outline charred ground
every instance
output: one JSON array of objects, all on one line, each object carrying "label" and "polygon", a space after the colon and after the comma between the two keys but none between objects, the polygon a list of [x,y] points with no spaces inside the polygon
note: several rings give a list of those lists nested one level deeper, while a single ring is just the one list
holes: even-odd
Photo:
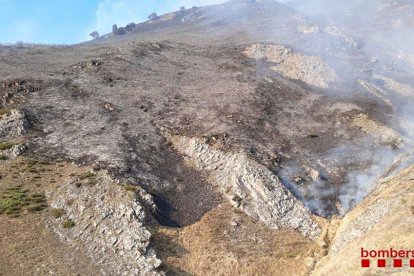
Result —
[{"label": "charred ground", "polygon": [[[352,153],[385,148],[391,152],[400,147],[395,140],[376,140],[354,121],[362,115],[380,129],[397,129],[400,116],[397,106],[401,101],[413,99],[389,91],[374,75],[384,75],[402,83],[412,84],[411,73],[406,71],[386,71],[388,60],[372,64],[368,54],[342,37],[335,36],[323,30],[312,33],[303,32],[298,26],[313,26],[311,20],[283,5],[270,1],[253,3],[242,1],[231,1],[225,4],[188,11],[184,21],[181,15],[169,14],[153,22],[142,23],[133,31],[123,36],[108,35],[100,39],[74,46],[28,46],[22,47],[0,46],[0,96],[3,110],[18,109],[23,111],[29,123],[27,156],[53,161],[66,160],[100,169],[108,169],[110,174],[124,183],[141,187],[154,196],[157,208],[152,214],[159,224],[172,227],[182,227],[194,224],[210,211],[218,207],[224,200],[218,189],[209,183],[206,175],[185,164],[183,156],[175,151],[166,137],[166,133],[183,136],[203,138],[206,143],[226,152],[243,152],[272,171],[301,200],[316,214],[329,217],[340,213],[340,198],[343,188],[349,181],[348,172],[363,172],[372,166],[373,158],[363,158]],[[317,87],[301,81],[300,70],[297,78],[289,78],[271,68],[276,65],[265,58],[259,59],[250,58],[243,51],[252,44],[279,45],[293,49],[292,53],[319,57],[338,74],[338,79],[327,87]],[[352,148],[345,158],[335,153],[339,147]],[[328,193],[317,194],[314,187]],[[359,80],[367,83],[364,88]]]}]

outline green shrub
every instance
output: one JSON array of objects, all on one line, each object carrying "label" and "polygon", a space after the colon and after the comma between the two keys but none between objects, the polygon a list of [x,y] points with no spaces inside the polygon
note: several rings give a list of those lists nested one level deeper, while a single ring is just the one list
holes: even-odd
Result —
[{"label": "green shrub", "polygon": [[1,195],[0,200],[0,214],[4,213],[9,215],[11,214],[15,214],[20,213],[22,206],[24,206],[28,205],[29,201],[26,190],[22,190],[21,186],[17,186],[17,187],[10,188],[5,190]]},{"label": "green shrub", "polygon": [[8,109],[0,109],[0,117],[4,115],[10,115],[11,113],[12,112]]},{"label": "green shrub", "polygon": [[47,205],[43,203],[38,204],[32,205],[31,205],[26,208],[28,210],[26,211],[33,212],[38,212],[43,211],[46,207],[47,209]]},{"label": "green shrub", "polygon": [[38,161],[33,159],[28,159],[26,163],[28,167],[32,167],[38,164]]},{"label": "green shrub", "polygon": [[62,227],[65,228],[71,228],[75,226],[75,222],[73,220],[69,219],[62,222]]},{"label": "green shrub", "polygon": [[135,191],[137,191],[137,187],[132,185],[126,185],[125,187],[124,185],[124,189],[127,191],[137,192]]},{"label": "green shrub", "polygon": [[97,183],[97,179],[95,174],[91,172],[86,172],[79,175],[79,177],[80,180],[87,180],[87,184],[91,185],[92,186],[96,184]]},{"label": "green shrub", "polygon": [[238,195],[234,195],[232,199],[234,201],[239,203],[240,204],[242,200],[243,199],[238,196]]},{"label": "green shrub", "polygon": [[0,194],[0,214],[5,214],[15,216],[19,215],[23,210],[30,212],[36,212],[44,210],[47,206],[47,202],[46,197],[42,194],[36,193],[29,196],[29,190],[24,189],[20,186],[16,186],[5,190]]},{"label": "green shrub", "polygon": [[82,181],[83,180],[89,178],[96,177],[94,176],[96,175],[91,172],[87,172],[80,174],[79,177]]},{"label": "green shrub", "polygon": [[6,150],[11,149],[14,145],[15,147],[15,143],[7,142],[0,142],[0,150]]},{"label": "green shrub", "polygon": [[294,252],[289,252],[286,254],[288,258],[293,259],[298,255]]},{"label": "green shrub", "polygon": [[35,203],[44,203],[46,202],[46,198],[44,194],[34,193],[36,194],[31,195],[30,200],[30,202]]}]

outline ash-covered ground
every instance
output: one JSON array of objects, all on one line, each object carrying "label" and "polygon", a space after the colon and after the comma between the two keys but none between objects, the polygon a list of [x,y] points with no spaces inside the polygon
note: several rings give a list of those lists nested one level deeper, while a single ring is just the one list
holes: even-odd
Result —
[{"label": "ash-covered ground", "polygon": [[[413,5],[408,1],[345,1],[338,7],[325,0],[292,1],[286,5],[271,1],[251,1],[233,0],[221,5],[192,8],[164,15],[78,45],[58,46],[22,44],[0,46],[0,225],[2,245],[0,249],[0,274],[17,275],[36,273],[66,274],[72,271],[89,274],[132,275],[223,275],[310,275],[312,271],[336,270],[340,261],[317,267],[317,262],[324,258],[335,258],[330,246],[348,259],[350,254],[344,246],[353,242],[359,247],[366,234],[371,228],[385,235],[407,237],[414,232],[407,227],[412,216],[412,169],[387,180],[378,180],[396,174],[413,163],[414,104],[414,54],[408,45],[412,32]],[[388,228],[380,231],[376,225],[387,218],[396,219],[383,225],[397,225],[404,235],[397,235]]]},{"label": "ash-covered ground", "polygon": [[395,158],[409,143],[410,129],[404,129],[405,112],[404,105],[413,100],[412,70],[399,69],[404,60],[391,60],[379,50],[375,58],[348,35],[332,30],[281,4],[272,1],[256,2],[231,1],[223,5],[192,9],[162,17],[154,21],[137,25],[135,30],[124,35],[110,35],[91,42],[70,46],[1,46],[0,66],[2,106],[6,109],[17,108],[22,110],[30,123],[30,144],[27,154],[49,159],[63,159],[110,169],[111,173],[129,184],[142,186],[154,195],[160,207],[156,217],[164,224],[177,226],[191,224],[220,202],[220,196],[206,181],[204,175],[186,166],[164,137],[163,132],[190,137],[201,137],[226,151],[242,151],[270,169],[290,189],[318,215],[331,216],[353,206],[369,190],[351,185],[366,176],[367,187],[379,173],[371,171],[373,166],[390,166]]}]

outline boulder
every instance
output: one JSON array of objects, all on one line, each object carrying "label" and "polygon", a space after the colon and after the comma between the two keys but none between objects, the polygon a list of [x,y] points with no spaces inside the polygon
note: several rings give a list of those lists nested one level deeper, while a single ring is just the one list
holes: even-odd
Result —
[{"label": "boulder", "polygon": [[10,110],[3,113],[0,117],[0,138],[5,140],[19,137],[27,133],[29,129],[29,124],[24,113],[19,110]]}]

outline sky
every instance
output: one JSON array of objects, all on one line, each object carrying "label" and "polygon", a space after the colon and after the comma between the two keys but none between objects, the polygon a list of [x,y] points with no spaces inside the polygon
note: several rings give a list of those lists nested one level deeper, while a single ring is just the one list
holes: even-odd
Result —
[{"label": "sky", "polygon": [[153,12],[160,14],[177,10],[182,6],[188,7],[222,3],[226,0],[105,0],[0,0],[0,43],[14,43],[19,41],[31,43],[64,44],[74,44],[91,39],[88,34],[95,30],[102,34],[111,32],[113,23],[119,26],[124,26],[132,22],[136,23],[144,21]]}]

